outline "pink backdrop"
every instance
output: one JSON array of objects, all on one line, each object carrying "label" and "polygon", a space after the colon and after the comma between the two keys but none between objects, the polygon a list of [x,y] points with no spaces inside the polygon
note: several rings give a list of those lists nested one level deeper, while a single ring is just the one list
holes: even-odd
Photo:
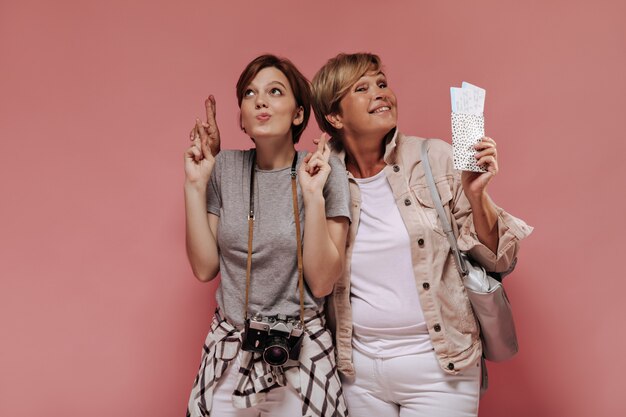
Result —
[{"label": "pink backdrop", "polygon": [[[215,282],[204,286],[193,278],[184,255],[182,155],[193,119],[203,114],[203,98],[210,92],[216,95],[224,148],[250,147],[250,141],[238,130],[234,83],[245,64],[259,53],[272,52],[289,57],[310,77],[330,57],[339,52],[367,50],[381,54],[400,103],[400,127],[406,133],[450,139],[448,88],[465,80],[487,88],[487,132],[499,142],[501,173],[490,188],[495,201],[537,228],[524,244],[519,267],[507,284],[517,317],[522,352],[511,362],[491,365],[491,389],[481,403],[480,416],[624,416],[626,407],[620,386],[626,370],[623,327],[625,279],[617,274],[624,231],[624,177],[618,161],[626,152],[626,142],[620,128],[626,91],[626,12],[623,1],[514,1],[444,2],[399,1],[237,2],[119,0],[99,1],[1,1],[0,6],[0,335],[0,416],[182,416],[214,305]],[[310,149],[318,128],[310,126],[301,146]]]}]

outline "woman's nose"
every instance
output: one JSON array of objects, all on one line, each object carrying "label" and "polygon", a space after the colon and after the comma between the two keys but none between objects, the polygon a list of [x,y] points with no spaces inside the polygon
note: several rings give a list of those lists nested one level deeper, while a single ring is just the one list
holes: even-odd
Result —
[{"label": "woman's nose", "polygon": [[388,94],[388,90],[386,88],[382,88],[377,86],[375,90],[375,99],[380,100],[387,100],[389,96]]},{"label": "woman's nose", "polygon": [[263,107],[267,107],[266,101],[264,99],[261,95],[262,94],[260,94],[256,96],[255,104],[255,108],[258,109]]}]

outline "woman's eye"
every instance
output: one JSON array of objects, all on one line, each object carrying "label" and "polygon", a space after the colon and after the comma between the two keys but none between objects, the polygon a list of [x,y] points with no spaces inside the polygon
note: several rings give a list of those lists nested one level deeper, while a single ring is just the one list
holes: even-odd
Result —
[{"label": "woman's eye", "polygon": [[282,95],[282,91],[278,88],[273,88],[270,90],[270,94],[273,95]]},{"label": "woman's eye", "polygon": [[249,97],[254,95],[254,93],[251,89],[247,89],[244,93],[245,98],[246,97]]},{"label": "woman's eye", "polygon": [[385,82],[379,82],[378,86],[380,87],[378,88],[385,88],[387,87],[387,83]]},{"label": "woman's eye", "polygon": [[367,89],[367,87],[363,85],[359,85],[361,86],[357,86],[355,89],[356,92],[360,92],[368,90]]}]

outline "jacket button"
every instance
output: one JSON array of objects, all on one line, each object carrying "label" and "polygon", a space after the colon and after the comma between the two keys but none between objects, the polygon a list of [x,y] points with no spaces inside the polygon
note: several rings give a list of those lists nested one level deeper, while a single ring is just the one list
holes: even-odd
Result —
[{"label": "jacket button", "polygon": [[423,288],[426,290],[428,290],[430,287],[429,283],[425,282],[424,284],[423,282]]},{"label": "jacket button", "polygon": [[450,370],[454,370],[455,367],[453,363],[449,363],[447,367]]},{"label": "jacket button", "polygon": [[434,330],[437,332],[440,332],[441,330],[441,326],[439,324],[435,324],[434,326]]},{"label": "jacket button", "polygon": [[407,206],[411,205],[411,203],[410,198],[409,200],[408,198],[404,200],[404,204]]},{"label": "jacket button", "polygon": [[424,244],[424,239],[421,239],[421,237],[418,241],[418,245],[421,246],[425,245]]},{"label": "jacket button", "polygon": [[394,165],[393,167],[393,171],[395,172],[399,172],[400,169],[398,165]]}]

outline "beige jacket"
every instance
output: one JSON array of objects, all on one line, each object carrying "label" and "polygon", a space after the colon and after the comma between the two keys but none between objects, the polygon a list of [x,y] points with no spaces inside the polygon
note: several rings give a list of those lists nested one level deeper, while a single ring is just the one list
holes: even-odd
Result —
[{"label": "beige jacket", "polygon": [[[421,162],[419,147],[422,138],[408,137],[396,131],[395,135],[387,145],[384,157],[386,165],[384,171],[389,182],[399,210],[410,237],[414,274],[421,304],[431,340],[442,368],[448,373],[455,374],[476,363],[482,353],[478,326],[452,256],[449,245],[434,207]],[[504,272],[510,268],[519,251],[519,241],[531,233],[533,228],[497,207],[499,244],[496,255],[479,241],[475,232],[469,203],[463,192],[459,171],[453,170],[451,145],[435,138],[429,142],[429,158],[435,181],[444,206],[448,206],[454,215],[460,231],[458,245],[461,250],[467,251],[489,271]],[[352,376],[354,372],[352,361],[352,314],[350,300],[350,285],[352,249],[359,224],[361,199],[359,188],[352,175],[348,173],[350,182],[352,221],[348,234],[345,272],[335,285],[333,292],[327,299],[327,312],[330,327],[335,336],[338,368],[345,375]],[[343,163],[346,154],[341,152],[337,155]]]}]

